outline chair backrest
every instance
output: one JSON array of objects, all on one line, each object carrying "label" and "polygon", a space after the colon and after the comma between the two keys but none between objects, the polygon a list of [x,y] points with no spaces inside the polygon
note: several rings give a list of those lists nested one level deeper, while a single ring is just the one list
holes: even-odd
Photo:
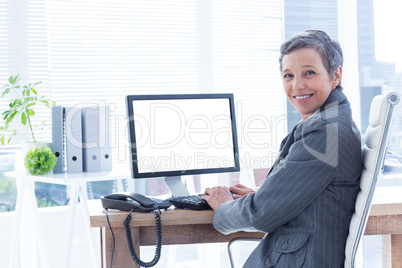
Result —
[{"label": "chair backrest", "polygon": [[396,93],[390,93],[387,95],[378,95],[372,101],[369,118],[369,125],[364,135],[363,156],[363,166],[360,181],[360,190],[357,196],[355,207],[355,212],[352,217],[349,229],[349,234],[346,242],[345,257],[345,268],[354,267],[355,259],[358,247],[366,226],[371,205],[372,199],[378,178],[382,170],[387,149],[387,141],[392,118],[395,105],[399,102],[399,95]]}]

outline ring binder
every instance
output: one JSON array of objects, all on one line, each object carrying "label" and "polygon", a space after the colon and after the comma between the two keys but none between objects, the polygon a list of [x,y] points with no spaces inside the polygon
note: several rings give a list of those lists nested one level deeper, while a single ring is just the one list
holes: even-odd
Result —
[{"label": "ring binder", "polygon": [[66,147],[67,169],[67,173],[77,173],[83,171],[82,150],[82,145],[81,112],[81,108],[77,107],[65,107],[65,118],[66,140]]},{"label": "ring binder", "polygon": [[82,108],[82,131],[83,153],[83,170],[89,172],[95,172],[111,170],[112,168],[112,163],[110,143],[110,126],[109,122],[110,112],[105,105],[100,105],[98,106]]},{"label": "ring binder", "polygon": [[65,136],[64,129],[64,108],[61,106],[53,106],[52,109],[52,149],[55,154],[56,158],[56,164],[53,170],[53,173],[63,173],[65,170],[65,153],[64,140]]},{"label": "ring binder", "polygon": [[52,173],[61,173],[66,171],[70,173],[84,172],[95,172],[112,170],[112,159],[110,135],[110,110],[104,105],[88,107],[68,107],[56,106],[52,107],[52,136],[53,150],[57,158],[57,163]]}]

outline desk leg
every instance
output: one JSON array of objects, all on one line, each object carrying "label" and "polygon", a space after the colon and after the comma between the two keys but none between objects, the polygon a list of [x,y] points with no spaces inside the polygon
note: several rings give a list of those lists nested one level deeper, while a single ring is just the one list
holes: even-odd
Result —
[{"label": "desk leg", "polygon": [[[113,259],[113,268],[133,268],[131,267],[140,268],[133,261],[127,245],[126,235],[124,227],[118,228],[114,227],[113,232],[116,239],[114,252]],[[104,241],[105,245],[105,251],[106,261],[105,266],[108,267],[110,266],[113,248],[113,240],[112,235],[109,228],[107,226],[105,229],[105,237]],[[134,247],[136,251],[138,256],[140,256],[140,250],[139,227],[132,228],[132,232]]]},{"label": "desk leg", "polygon": [[83,217],[82,217],[85,230],[89,244],[90,248],[90,253],[92,261],[93,267],[99,267],[98,258],[96,258],[96,254],[95,250],[96,246],[95,240],[93,237],[90,225],[90,218],[88,210],[87,203],[88,198],[87,191],[86,182],[84,181],[81,185],[79,194],[80,200],[81,206],[82,204]]},{"label": "desk leg", "polygon": [[392,266],[391,246],[391,235],[389,234],[385,235],[382,235],[382,268],[391,268]]},{"label": "desk leg", "polygon": [[65,267],[68,268],[70,267],[71,256],[72,246],[74,236],[76,215],[76,211],[78,202],[78,198],[80,198],[80,202],[82,206],[84,227],[86,232],[88,242],[90,243],[90,251],[92,262],[95,267],[99,267],[96,257],[95,248],[95,242],[92,236],[90,227],[88,210],[87,205],[87,199],[88,201],[86,183],[85,181],[81,183],[76,183],[71,185],[70,194],[69,216],[70,220],[68,228],[67,227],[68,233],[68,238],[66,258]]},{"label": "desk leg", "polygon": [[78,200],[78,196],[79,186],[78,184],[74,184],[72,185],[71,186],[70,192],[69,217],[70,221],[67,229],[68,231],[68,237],[67,250],[65,263],[65,267],[68,268],[70,267],[70,260],[72,248],[72,245],[74,234],[75,225],[76,211]]},{"label": "desk leg", "polygon": [[402,234],[384,234],[386,235],[382,235],[382,267],[386,268],[395,267],[402,267]]},{"label": "desk leg", "polygon": [[[38,217],[38,210],[36,198],[35,194],[35,190],[34,181],[29,181],[30,186],[32,194],[33,194],[32,198],[33,198],[31,203],[33,214],[33,222],[32,220],[36,233],[36,240],[38,250],[38,254],[40,258],[41,262],[41,267],[46,268],[50,267],[49,266],[48,259],[42,233],[40,229]],[[29,182],[25,182],[26,185]]]},{"label": "desk leg", "polygon": [[[13,233],[13,238],[11,241],[11,252],[10,257],[9,268],[20,267],[20,262],[19,264],[20,256],[19,252],[20,242],[19,244],[20,238],[20,231],[22,219],[22,217],[23,211],[22,213],[24,199],[24,195],[25,187],[23,187],[23,185],[22,180],[16,178],[17,194],[15,213],[16,213],[15,218]],[[18,264],[14,263],[16,258],[16,257],[18,251]]]},{"label": "desk leg", "polygon": [[392,267],[402,267],[402,234],[394,234],[392,235],[391,236],[391,249],[392,263]]},{"label": "desk leg", "polygon": [[[133,242],[135,251],[136,251],[138,257],[140,258],[140,228],[138,227],[134,227],[133,229],[132,227]],[[134,267],[136,268],[140,268],[140,266],[139,266],[134,263],[135,264]],[[128,245],[127,246],[128,248]]]},{"label": "desk leg", "polygon": [[[31,252],[33,249],[33,254],[38,253],[37,256],[39,256],[41,267],[47,268],[49,265],[42,233],[38,221],[38,210],[36,200],[34,182],[30,180],[23,181],[21,178],[16,178],[17,182],[17,193],[16,216],[13,234],[15,239],[11,243],[11,254],[9,267],[15,267],[14,260],[15,262],[15,254],[18,247],[19,253],[18,266],[36,267],[36,263],[28,263],[31,262],[36,262],[36,258],[32,258],[28,255],[28,261],[21,262],[21,246],[24,246],[25,250],[23,253]],[[25,237],[21,237],[21,224],[24,219],[28,219],[25,223],[29,221],[34,228],[30,231],[35,233],[36,245],[27,246],[26,244],[21,244],[21,240],[24,242]],[[24,211],[24,201],[26,207],[27,211]],[[27,195],[28,200],[23,198]]]}]

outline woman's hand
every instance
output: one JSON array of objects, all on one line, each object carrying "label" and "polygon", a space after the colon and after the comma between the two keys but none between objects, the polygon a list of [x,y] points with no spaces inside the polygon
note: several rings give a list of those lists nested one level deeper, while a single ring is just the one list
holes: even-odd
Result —
[{"label": "woman's hand", "polygon": [[243,185],[239,184],[238,184],[231,186],[229,189],[232,194],[233,199],[237,199],[242,197],[246,195],[251,193],[255,193],[255,190],[247,187]]},{"label": "woman's hand", "polygon": [[211,188],[206,188],[203,196],[202,199],[206,200],[211,208],[215,211],[221,203],[231,200],[233,200],[232,196],[229,190],[226,186],[219,186]]}]

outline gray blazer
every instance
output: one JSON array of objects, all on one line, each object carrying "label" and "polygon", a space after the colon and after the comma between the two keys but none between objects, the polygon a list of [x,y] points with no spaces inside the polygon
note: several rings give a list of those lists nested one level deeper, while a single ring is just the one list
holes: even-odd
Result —
[{"label": "gray blazer", "polygon": [[257,193],[247,195],[239,199],[222,203],[218,208],[214,216],[214,227],[223,234],[227,234],[239,231],[261,231],[267,233],[245,263],[244,267],[344,267],[345,246],[350,220],[354,210],[354,205],[359,186],[359,181],[362,165],[362,157],[360,133],[352,120],[350,105],[342,90],[335,90],[330,95],[324,105],[307,119],[299,122],[282,142],[278,158]]}]

